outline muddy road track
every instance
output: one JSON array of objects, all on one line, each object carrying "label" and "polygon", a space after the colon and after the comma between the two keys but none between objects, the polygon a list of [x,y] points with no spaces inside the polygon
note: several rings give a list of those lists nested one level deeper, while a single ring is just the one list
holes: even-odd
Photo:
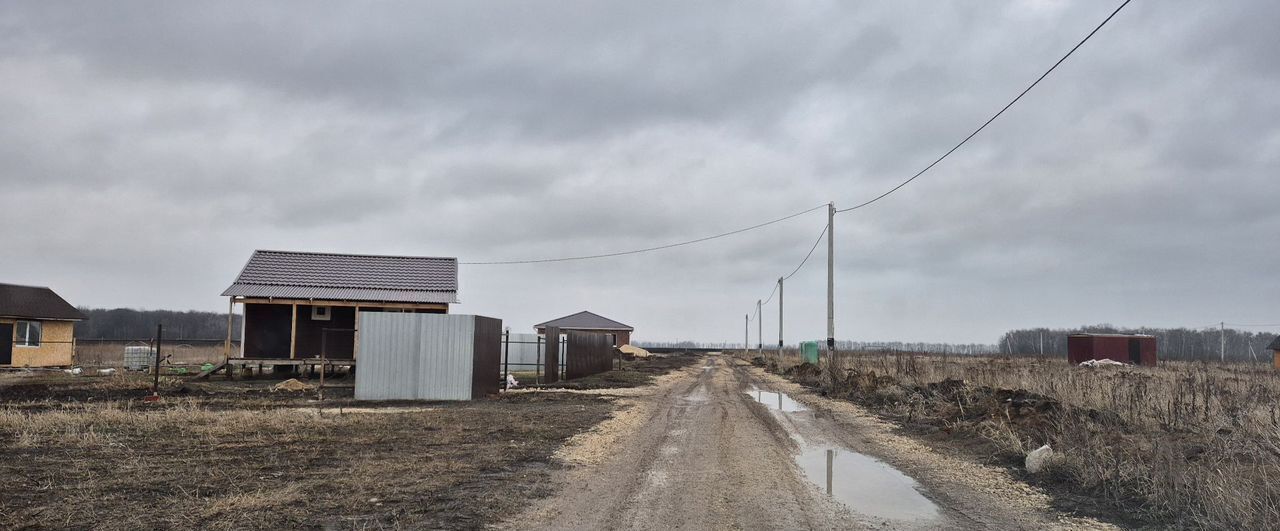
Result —
[{"label": "muddy road track", "polygon": [[1108,528],[1100,523],[1052,511],[1044,495],[1012,479],[1003,471],[942,456],[891,432],[891,427],[859,411],[854,405],[815,396],[799,387],[726,356],[709,355],[702,362],[661,380],[647,396],[637,397],[628,410],[597,428],[614,433],[593,438],[591,432],[576,443],[580,450],[600,457],[594,463],[570,468],[557,478],[556,493],[508,522],[509,527],[551,529],[1051,529]]}]

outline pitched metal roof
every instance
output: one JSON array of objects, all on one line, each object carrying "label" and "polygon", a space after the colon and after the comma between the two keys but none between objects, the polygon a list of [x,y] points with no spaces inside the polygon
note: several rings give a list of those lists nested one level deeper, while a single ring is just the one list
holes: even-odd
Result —
[{"label": "pitched metal roof", "polygon": [[457,258],[389,256],[256,250],[235,281],[222,295],[231,296],[353,301],[389,302],[457,303]]},{"label": "pitched metal roof", "polygon": [[1277,336],[1269,345],[1267,348],[1270,350],[1280,351],[1280,336]]},{"label": "pitched metal roof", "polygon": [[633,327],[604,317],[589,311],[584,311],[542,323],[535,325],[535,328],[556,327],[563,329],[602,330],[619,330],[634,331]]},{"label": "pitched metal roof", "polygon": [[0,316],[14,318],[42,319],[53,320],[82,320],[87,319],[85,315],[57,294],[47,287],[26,286],[0,283]]}]

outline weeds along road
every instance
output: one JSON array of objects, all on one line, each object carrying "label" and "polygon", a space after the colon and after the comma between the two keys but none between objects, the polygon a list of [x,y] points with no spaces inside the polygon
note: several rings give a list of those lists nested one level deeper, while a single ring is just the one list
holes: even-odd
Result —
[{"label": "weeds along road", "polygon": [[507,524],[513,528],[568,529],[1051,529],[1109,528],[1094,521],[1059,514],[1049,508],[1046,496],[1014,480],[1001,470],[947,458],[891,433],[889,426],[859,412],[852,404],[825,399],[727,356],[711,355],[695,365],[663,378],[647,396],[637,397],[628,408],[570,445],[567,452],[595,455],[594,462],[566,470],[558,480],[557,494],[542,500]]}]

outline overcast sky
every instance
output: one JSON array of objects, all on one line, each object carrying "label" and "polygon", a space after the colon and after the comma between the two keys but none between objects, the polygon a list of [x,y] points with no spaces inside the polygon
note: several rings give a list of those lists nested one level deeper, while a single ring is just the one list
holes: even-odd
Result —
[{"label": "overcast sky", "polygon": [[[1007,102],[1116,7],[1115,1],[909,2],[430,2],[379,3],[169,2],[3,2],[0,7],[0,281],[51,286],[75,305],[226,311],[222,293],[255,248],[458,257],[464,261],[542,258],[654,246],[740,228],[829,202],[847,207],[875,196],[925,166]],[[843,339],[995,342],[1007,328],[1091,324],[1201,326],[1217,321],[1280,323],[1280,58],[1280,2],[1135,1],[1016,107],[952,157],[889,199],[836,218],[837,336]],[[777,225],[713,242],[635,256],[563,264],[462,267],[459,312],[495,316],[516,329],[586,308],[637,327],[637,340],[742,340],[744,314],[803,258],[827,220],[819,210]],[[825,337],[825,244],[786,286],[787,341]],[[777,341],[777,301],[765,307],[765,343]]]}]

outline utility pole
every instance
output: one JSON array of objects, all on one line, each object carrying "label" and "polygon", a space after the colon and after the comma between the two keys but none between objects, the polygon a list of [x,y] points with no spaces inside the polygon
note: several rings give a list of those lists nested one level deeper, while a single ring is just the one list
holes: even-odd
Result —
[{"label": "utility pole", "polygon": [[757,304],[757,315],[759,316],[758,325],[758,338],[757,351],[762,354],[763,344],[763,325],[762,302],[759,298]]},{"label": "utility pole", "polygon": [[749,353],[749,326],[750,316],[745,314],[744,315],[744,352]]},{"label": "utility pole", "polygon": [[782,353],[784,344],[783,339],[783,303],[784,299],[783,297],[784,277],[779,277],[778,282],[779,308],[778,337],[778,351],[779,357]]},{"label": "utility pole", "polygon": [[828,204],[828,226],[827,230],[828,248],[828,269],[827,292],[827,348],[829,361],[833,361],[835,352],[834,309],[834,225],[835,208],[834,202]]},{"label": "utility pole", "polygon": [[1220,322],[1220,362],[1225,362],[1225,322]]}]

